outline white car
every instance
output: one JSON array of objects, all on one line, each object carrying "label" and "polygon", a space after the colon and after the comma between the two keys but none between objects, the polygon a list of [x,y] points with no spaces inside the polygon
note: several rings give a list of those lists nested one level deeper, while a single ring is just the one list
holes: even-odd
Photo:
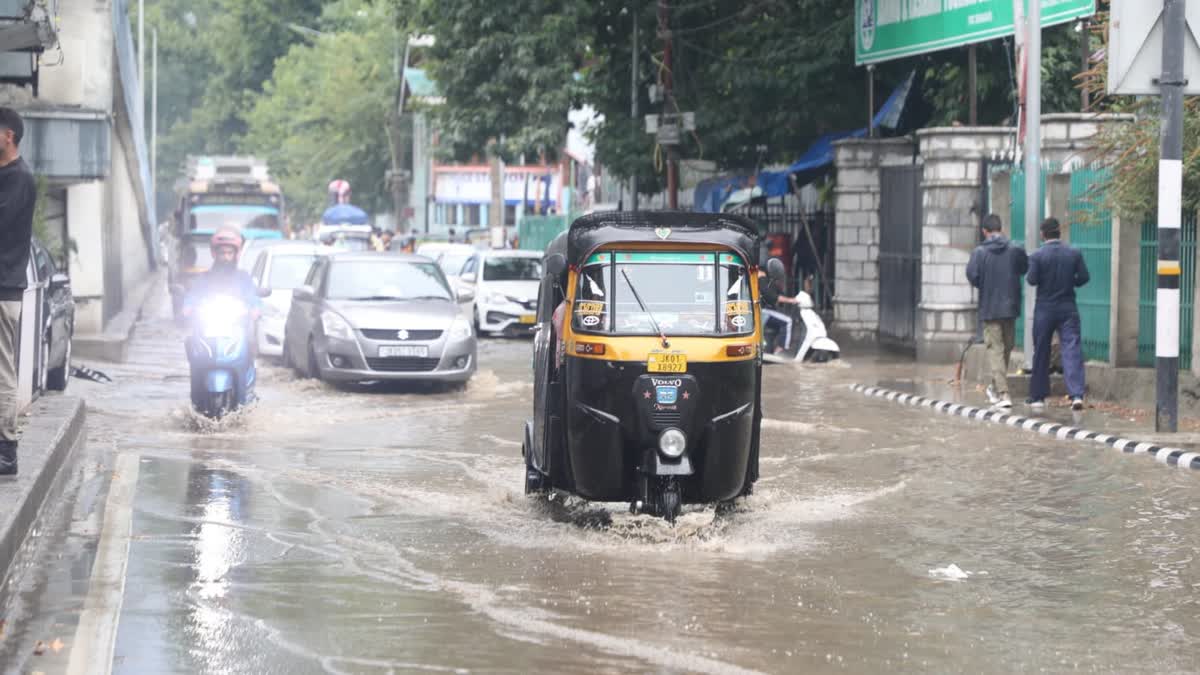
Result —
[{"label": "white car", "polygon": [[478,333],[501,333],[509,335],[525,335],[531,333],[535,325],[539,284],[542,276],[542,251],[499,249],[477,252],[466,262],[456,278],[460,297],[471,298],[469,309]]},{"label": "white car", "polygon": [[307,242],[284,242],[268,247],[258,255],[251,275],[257,287],[271,291],[263,300],[263,313],[256,330],[256,338],[258,355],[282,357],[285,323],[292,300],[292,291],[303,284],[314,260],[331,252],[331,248]]},{"label": "white car", "polygon": [[416,254],[436,260],[448,278],[453,278],[458,276],[467,260],[475,254],[479,249],[473,245],[465,243],[435,242],[428,242],[420,245],[415,249]]}]

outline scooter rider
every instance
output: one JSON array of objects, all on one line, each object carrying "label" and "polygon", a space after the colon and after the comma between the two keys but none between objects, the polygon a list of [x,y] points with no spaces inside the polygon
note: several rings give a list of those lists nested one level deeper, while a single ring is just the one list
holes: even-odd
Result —
[{"label": "scooter rider", "polygon": [[204,274],[195,279],[184,299],[183,314],[184,318],[191,318],[198,304],[208,297],[219,294],[229,295],[239,299],[245,304],[252,320],[257,319],[261,309],[261,302],[255,285],[249,273],[238,268],[238,260],[244,241],[237,229],[232,227],[222,227],[213,234],[209,244],[213,259],[212,267]]},{"label": "scooter rider", "polygon": [[776,345],[773,352],[777,354],[786,350],[791,344],[793,321],[791,316],[776,309],[781,305],[786,304],[799,305],[798,298],[784,295],[769,279],[764,269],[760,268],[758,272],[761,301],[761,309],[765,325],[772,321],[783,323],[782,336],[782,345]]}]

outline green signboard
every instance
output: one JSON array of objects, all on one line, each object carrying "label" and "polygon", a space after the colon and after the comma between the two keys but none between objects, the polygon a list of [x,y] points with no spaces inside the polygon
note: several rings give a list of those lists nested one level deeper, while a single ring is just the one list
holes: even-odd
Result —
[{"label": "green signboard", "polygon": [[[860,65],[880,62],[1010,36],[1014,34],[1014,0],[856,0],[856,62]],[[1041,19],[1044,27],[1078,19],[1095,13],[1096,0],[1041,0]]]}]

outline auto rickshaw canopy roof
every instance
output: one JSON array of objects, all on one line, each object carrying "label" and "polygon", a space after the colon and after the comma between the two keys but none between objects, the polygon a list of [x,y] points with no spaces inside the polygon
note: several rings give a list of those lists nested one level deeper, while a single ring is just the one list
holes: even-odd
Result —
[{"label": "auto rickshaw canopy roof", "polygon": [[548,256],[557,253],[565,255],[569,265],[581,266],[590,255],[602,246],[625,243],[690,244],[706,244],[732,249],[748,261],[758,261],[760,236],[754,223],[746,218],[731,214],[718,214],[676,211],[653,211],[649,212],[598,212],[576,219],[567,231],[552,241],[547,250]]}]

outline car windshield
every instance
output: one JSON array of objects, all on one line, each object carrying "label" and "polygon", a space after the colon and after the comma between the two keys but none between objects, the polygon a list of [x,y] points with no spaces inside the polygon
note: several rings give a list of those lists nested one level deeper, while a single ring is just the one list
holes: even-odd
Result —
[{"label": "car windshield", "polygon": [[271,268],[269,278],[269,285],[270,289],[291,290],[303,285],[306,277],[316,256],[309,254],[294,254],[290,255],[275,255],[271,261]]},{"label": "car windshield", "polygon": [[739,255],[721,252],[606,252],[592,256],[579,274],[579,286],[573,310],[573,324],[576,330],[641,335],[655,335],[655,323],[666,334],[685,335],[742,334],[754,332],[753,305],[747,269]]},{"label": "car windshield", "polygon": [[450,275],[457,275],[462,269],[466,262],[471,256],[471,254],[445,253],[439,257],[438,262],[445,274]]},{"label": "car windshield", "polygon": [[338,261],[333,264],[329,277],[327,298],[333,300],[412,300],[429,299],[452,300],[452,295],[439,268],[433,263],[405,262],[384,258],[377,260],[360,260]]},{"label": "car windshield", "polygon": [[198,229],[214,230],[218,228],[231,226],[241,229],[280,230],[278,208],[271,206],[239,205],[198,205],[191,208],[191,226],[193,230]]},{"label": "car windshield", "polygon": [[490,256],[485,259],[483,274],[483,281],[540,281],[542,272],[542,264],[540,258],[518,257],[504,257]]}]

